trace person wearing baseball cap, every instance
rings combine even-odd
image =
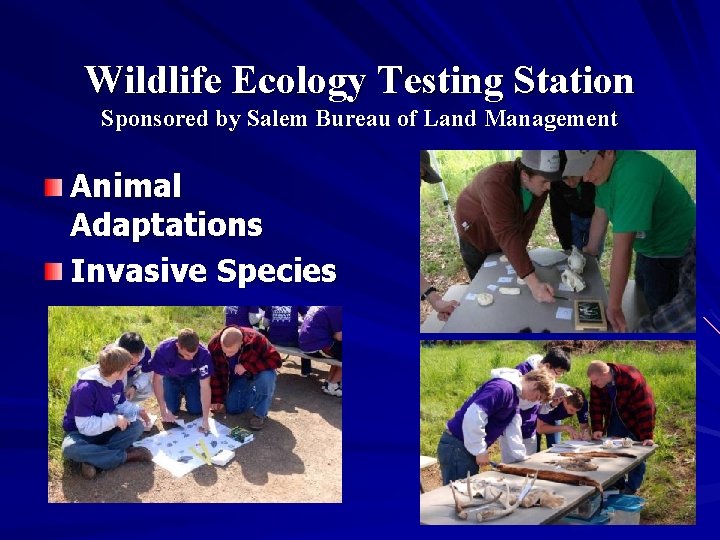
[[[474,278],[488,254],[503,251],[519,276],[526,281],[536,301],[541,302],[554,302],[554,289],[537,278],[533,264],[527,252],[527,245],[537,222],[552,182],[561,180],[560,157],[558,150],[523,150],[521,157],[512,162],[501,162],[481,170],[458,197],[455,214],[460,241],[461,254],[470,279]]]
[[[571,250],[574,245],[581,251],[588,242],[591,222],[595,207],[595,186],[589,183],[582,182],[582,176],[591,164],[592,158],[584,169],[582,164],[572,163],[573,167],[568,167],[567,156],[568,152],[572,154],[577,151],[560,151],[563,182],[552,182],[549,196],[552,221],[555,230],[563,250]],[[600,248],[602,253],[602,242]]]
[[[616,331],[624,332],[628,329],[622,310],[622,299],[631,267],[633,250],[636,254],[635,277],[636,284],[643,293],[649,309],[653,311],[672,300],[680,286],[680,270],[683,256],[694,234],[696,214],[695,204],[685,188],[664,164],[645,152],[608,150],[586,151],[567,151],[567,162],[563,174],[579,176],[596,187],[595,210],[592,220],[589,242],[584,250],[593,255],[597,255],[599,243],[610,221],[613,225],[613,246],[610,273],[610,286],[607,319]]]

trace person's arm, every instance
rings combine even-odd
[[[426,279],[421,275],[420,282],[420,288],[421,294],[431,305],[437,313],[437,317],[442,321],[446,321],[459,304],[457,301],[447,301],[443,300],[439,293],[435,289],[428,293],[431,288],[434,289]]]
[[[485,427],[489,418],[486,412],[476,404],[473,404],[468,407],[463,418],[462,426],[464,445],[468,452],[475,456],[478,465],[487,464],[489,458],[487,453],[488,449],[485,439],[486,435]]]
[[[601,242],[605,235],[609,221],[608,217],[604,209],[596,206],[592,217],[588,241],[587,245],[583,249],[584,252],[597,257],[600,249]]]
[[[618,332],[623,332],[627,331],[627,327],[625,317],[622,311],[622,300],[624,291],[627,284],[632,259],[633,245],[635,238],[635,233],[631,232],[614,234],[612,257],[610,272],[610,282],[609,301],[607,309],[607,317],[614,330]]]
[[[140,414],[141,409],[139,405],[133,403],[128,400],[124,400],[123,402],[117,404],[116,408],[116,412],[122,415],[127,418],[129,422],[134,422]]]
[[[513,185],[505,179],[495,179],[494,181],[484,182],[476,186],[475,197],[479,200],[493,236],[500,248],[506,256],[520,278],[525,279],[530,274],[534,272],[534,267],[527,252],[527,244],[532,231],[530,225],[534,225],[536,221],[526,224],[521,207],[522,203],[514,189]],[[535,208],[530,211],[540,214],[540,208]],[[534,200],[533,205],[542,206],[541,202]],[[525,224],[531,230],[525,231]],[[545,200],[545,196],[542,196],[542,204]]]
[[[655,421],[655,406],[653,398],[647,383],[640,379],[639,375],[632,377],[632,382],[629,401],[632,406],[632,414],[637,422],[637,437],[647,445],[652,445]]]
[[[206,433],[209,432],[209,422],[211,399],[210,378],[200,379],[200,392],[202,411],[202,423],[200,430]]]
[[[503,432],[503,436],[505,440],[505,449],[507,452],[506,458],[508,463],[512,463],[524,460],[527,458],[527,451],[523,441],[522,430],[522,419],[520,414],[515,414],[513,418]]]
[[[122,431],[127,427],[127,422],[121,414],[105,413],[101,416],[89,416],[85,417],[75,416],[75,423],[80,433],[86,436],[94,436],[99,435],[119,426]]]
[[[579,437],[577,430],[570,425],[565,425],[563,424],[559,425],[549,424],[538,418],[537,423],[536,430],[538,434],[546,434],[559,433],[563,432],[568,433],[571,439],[578,439]]]
[[[161,414],[161,420],[165,422],[173,422],[177,421],[177,417],[168,410],[164,399],[163,376],[156,372],[153,375],[153,389]]]
[[[147,391],[152,383],[152,373],[147,373],[141,372],[135,377],[134,377],[131,383],[135,388],[137,393],[141,394]],[[128,395],[128,399],[131,399]]]
[[[540,281],[533,270],[531,274],[527,275],[524,279],[529,288],[535,300],[539,302],[550,303],[554,302],[554,288],[547,283]]]

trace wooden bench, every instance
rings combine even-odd
[[[330,358],[322,357],[318,357],[312,356],[302,351],[298,348],[273,345],[273,346],[280,354],[284,354],[314,361],[322,362],[330,365],[342,367],[342,362],[338,360]]]

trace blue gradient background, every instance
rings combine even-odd
[[[418,149],[423,148],[486,149],[527,147],[697,149],[698,241],[698,534],[709,535],[720,485],[720,469],[712,465],[720,449],[719,402],[712,398],[720,373],[712,351],[720,338],[700,317],[705,316],[720,328],[718,269],[714,263],[716,224],[712,201],[717,200],[718,52],[716,2],[468,2],[327,2],[300,0],[264,6],[244,2],[242,8],[199,8],[195,2],[126,2],[123,9],[99,4],[2,2],[3,33],[0,185],[1,247],[6,369],[0,399],[4,421],[0,430],[0,457],[5,501],[0,529],[5,533],[117,538],[133,535],[210,535],[248,527],[263,535],[298,537],[443,534],[437,528],[417,530],[418,377]],[[157,505],[124,509],[48,504],[45,491],[46,418],[46,305],[221,305],[230,303],[343,304],[348,365],[345,380],[343,505],[285,506]],[[218,109],[235,114],[253,108],[311,115],[317,107],[340,113],[403,113],[415,108],[451,113],[503,108],[520,113],[617,113],[621,123],[618,128],[560,129],[550,134],[539,128],[242,128],[233,133],[220,129],[129,129],[119,134],[99,126],[101,109],[129,113],[183,113]],[[260,238],[147,238],[137,245],[126,239],[69,238],[75,213],[178,216],[200,210],[219,216],[262,217],[265,231]],[[205,65],[226,82],[220,94],[194,96],[95,94],[83,65]],[[355,104],[331,104],[325,96],[231,94],[232,65],[256,65],[256,73],[293,73],[302,64],[313,74],[363,73],[368,75]],[[477,96],[382,94],[377,65],[403,64],[406,73],[435,73],[459,64],[464,73],[504,73],[505,100],[493,106]],[[181,171],[183,196],[180,200],[96,200],[43,197],[43,178],[64,177],[66,194],[76,173],[108,177],[118,170],[130,176],[157,178]],[[100,262],[157,262],[166,254],[173,262],[204,263],[211,277],[206,284],[72,284],[68,278],[70,259],[79,257]],[[634,78],[634,95],[513,95],[513,70],[521,64],[566,75],[588,63],[595,73],[628,73]],[[244,290],[214,280],[216,261],[227,257],[258,264],[291,262],[296,255],[306,262],[336,263],[338,278],[334,284],[253,284]],[[65,261],[65,282],[43,282],[43,261]]]

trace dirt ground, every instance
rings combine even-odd
[[[300,377],[300,362],[286,361],[279,371],[275,396],[264,430],[255,433],[255,440],[237,449],[235,458],[224,467],[202,466],[180,478],[174,478],[169,472],[153,463],[129,463],[110,471],[104,471],[93,480],[86,480],[80,474],[78,465],[66,462],[61,473],[49,475],[48,502],[342,502],[342,398],[326,395],[320,389],[330,366],[313,361],[314,374],[308,378]],[[222,413],[214,417],[228,427],[247,426],[247,414],[233,416]],[[165,429],[159,419],[148,436]],[[157,414],[157,402],[150,398],[148,411]],[[181,414],[187,421],[196,418]],[[171,429],[175,424],[166,424]]]

